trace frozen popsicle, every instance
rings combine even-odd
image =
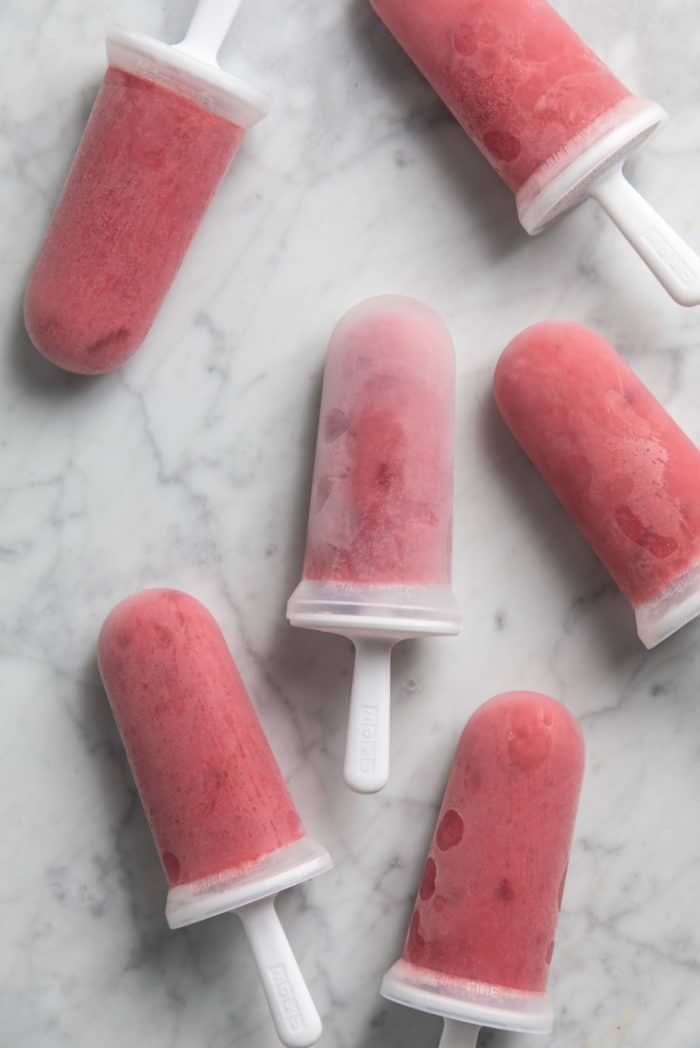
[[[330,869],[329,854],[308,837],[219,628],[209,612],[194,598],[174,590],[150,590],[126,599],[111,612],[102,629],[97,647],[100,670],[152,831],[168,885],[166,915],[170,928],[178,928],[233,910],[239,914],[250,942],[280,1038],[288,1046],[313,1045],[321,1035],[321,1023],[274,908],[275,894]]]
[[[360,792],[375,792],[387,783],[389,762],[390,674],[391,649],[398,640],[429,634],[458,633],[461,621],[451,587],[455,381],[454,349],[446,326],[430,308],[412,299],[387,296],[360,303],[341,320],[332,337],[326,363],[303,579],[289,602],[288,615],[293,625],[346,635],[355,643],[356,655],[345,770],[346,782]]]
[[[673,297],[684,306],[700,303],[700,259],[628,183],[621,169],[628,154],[643,142],[667,116],[661,107],[632,95],[545,0],[371,0],[372,6],[506,184],[514,191],[521,223],[529,234],[537,234],[555,219],[590,196],[597,200]]]
[[[548,1033],[552,1026],[552,1012],[546,993],[584,767],[584,743],[576,720],[559,702],[537,693],[515,692],[491,698],[472,715],[461,738],[439,816],[402,957],[383,979],[382,994],[390,1000],[446,1018],[442,1048],[475,1048],[480,1026],[525,1033]]]
[[[107,40],[109,66],[60,201],[34,269],[25,298],[25,320],[28,333],[38,350],[52,362],[71,372],[91,375],[111,371],[130,357],[143,342],[204,215],[245,134],[266,112],[266,102],[258,93],[221,70],[215,59],[241,0],[201,0],[184,42],[173,47],[143,36],[115,31]]]
[[[578,323],[540,323],[517,336],[501,355],[495,374],[495,395],[502,416],[526,452],[576,522],[635,610],[639,638],[651,648],[700,614],[700,452],[612,347],[599,335]]]

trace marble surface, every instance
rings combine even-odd
[[[377,994],[382,973],[398,954],[457,735],[473,707],[493,693],[518,686],[548,691],[566,702],[584,724],[589,763],[552,981],[558,1021],[549,1045],[559,1048],[696,1048],[700,1041],[700,825],[699,623],[647,655],[636,640],[630,609],[499,422],[489,394],[493,365],[502,346],[525,325],[551,316],[587,322],[612,340],[694,438],[700,439],[700,312],[675,307],[591,204],[533,242],[518,227],[511,199],[373,16],[366,0],[249,0],[223,53],[224,64],[266,85],[276,102],[270,118],[250,135],[144,348],[122,371],[96,381],[63,376],[38,358],[21,325],[21,294],[102,74],[104,29],[116,23],[175,41],[185,28],[190,0],[5,0],[0,15],[3,87],[0,123],[0,177],[4,232],[0,254],[0,686],[1,702],[0,1045],[18,1047],[275,1048],[276,1040],[238,922],[225,918],[176,934],[165,928],[162,876],[97,675],[93,648],[101,620],[116,600],[146,585],[173,585],[199,595],[219,617],[309,829],[335,854],[336,871],[283,897],[279,907],[325,1022],[324,1048],[426,1048],[439,1042],[439,1021],[383,1002]],[[465,612],[464,637],[402,646],[395,657],[393,771],[390,787],[374,799],[354,796],[340,782],[352,652],[344,640],[288,629],[283,608],[299,576],[322,364],[327,337],[337,317],[358,299],[384,291],[417,295],[441,310],[455,337],[459,363],[455,580]],[[700,246],[700,112],[696,103],[700,31],[695,0],[560,0],[558,6],[635,89],[664,103],[674,120],[630,165],[635,180],[696,246]],[[481,1043],[523,1045],[526,1041],[486,1035]]]

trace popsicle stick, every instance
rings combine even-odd
[[[358,638],[353,640],[356,650],[344,773],[347,784],[354,790],[361,793],[376,793],[385,786],[389,776],[390,746],[391,654],[393,646],[392,641]]]
[[[439,1048],[476,1048],[480,1032],[480,1027],[465,1023],[454,1021],[449,1019],[445,1019],[442,1037],[440,1041]]]
[[[687,307],[700,304],[700,258],[666,222],[626,179],[620,166],[592,185],[588,192],[602,207],[676,302]]]
[[[215,62],[219,51],[240,8],[242,0],[200,0],[185,37],[179,47],[208,62]]]
[[[290,1048],[308,1048],[321,1038],[322,1024],[286,935],[275,910],[275,896],[248,905],[237,911],[242,922],[254,956],[278,1035],[282,1043]]]

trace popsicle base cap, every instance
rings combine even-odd
[[[110,65],[188,97],[195,103],[244,129],[252,127],[266,115],[269,109],[268,101],[263,94],[243,81],[225,72],[216,64],[202,61],[179,46],[169,45],[144,35],[115,31],[107,38],[107,52]]]
[[[631,99],[619,106],[619,124],[601,134],[593,144],[579,153],[571,163],[560,169],[561,158],[552,160],[552,175],[548,178],[547,168],[536,171],[521,188],[516,197],[519,219],[525,230],[531,235],[537,235],[558,218],[581,203],[589,196],[591,185],[608,170],[623,163],[628,154],[644,142],[668,118],[665,110],[658,104],[639,99]],[[604,117],[608,121],[614,118],[616,110]]]
[[[640,639],[647,649],[653,648],[678,631],[700,615],[700,563],[686,572],[649,601],[635,609],[637,631]]]
[[[380,994],[390,1001],[445,1018],[474,1025],[518,1033],[549,1034],[553,1025],[553,1011],[546,995],[515,990],[440,975],[432,970],[418,967],[400,959],[384,977]]]
[[[293,626],[333,633],[353,638],[379,638],[397,641],[427,635],[455,635],[461,631],[462,616],[450,586],[406,586],[386,584],[379,585],[338,583],[303,580],[288,602],[287,617]]]
[[[248,866],[241,871],[223,872],[215,877],[171,888],[168,894],[166,908],[166,919],[171,929],[178,929],[245,906],[311,879],[331,869],[334,863],[327,851],[310,838],[304,837]]]

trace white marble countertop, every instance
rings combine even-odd
[[[700,625],[692,626],[648,655],[636,641],[631,611],[497,418],[489,392],[495,357],[515,332],[542,318],[571,318],[593,325],[615,344],[694,438],[700,439],[700,311],[677,308],[591,204],[533,242],[519,229],[510,197],[361,0],[249,0],[222,57],[229,68],[254,74],[276,99],[272,116],[248,136],[144,348],[122,371],[94,381],[64,376],[45,364],[29,346],[21,321],[22,291],[102,74],[104,30],[115,22],[174,41],[185,28],[190,0],[5,0],[0,18],[3,79],[0,131],[3,234],[0,289],[0,685],[1,703],[0,1045],[15,1048],[225,1048],[274,1048],[277,1043],[240,927],[232,918],[169,934],[163,918],[164,883],[96,672],[93,647],[102,617],[124,595],[150,584],[178,586],[202,598],[220,619],[305,820],[336,857],[336,871],[282,898],[281,911],[325,1023],[324,1048],[431,1048],[439,1038],[438,1021],[381,1001],[379,979],[400,949],[451,755],[469,711],[495,692],[517,687],[545,690],[569,704],[586,730],[589,763],[552,981],[559,1021],[549,1044],[558,1048],[696,1048],[700,1042],[700,711]],[[455,579],[466,620],[463,638],[405,645],[395,655],[393,779],[377,798],[354,797],[340,781],[352,650],[344,640],[288,629],[283,609],[300,571],[321,369],[327,336],[342,311],[367,294],[412,293],[440,309],[455,336],[459,365]],[[634,89],[665,104],[674,119],[631,165],[635,180],[696,246],[700,246],[700,27],[697,0],[561,0],[557,5]]]

